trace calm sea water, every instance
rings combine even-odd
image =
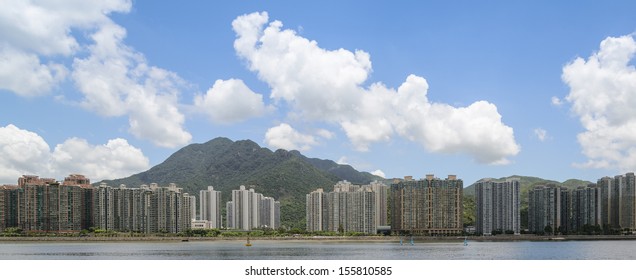
[[[86,243],[56,242],[52,243],[36,242],[20,242],[0,243],[0,259],[9,260],[38,260],[45,259],[68,260],[98,259],[105,260],[243,260],[338,260],[342,259],[353,260],[636,260],[636,241],[601,241],[515,242],[470,242],[466,247],[461,242],[449,243],[420,243],[399,245],[399,242],[347,242],[329,241],[325,242],[309,241],[267,241],[255,240],[252,247],[245,247],[243,241],[152,242],[104,242]]]

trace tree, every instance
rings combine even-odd
[[[544,232],[547,234],[552,235],[554,233],[552,228],[551,225],[546,225],[545,229],[544,227]]]
[[[561,234],[562,235],[567,235],[568,233],[565,227],[561,226],[559,226],[557,230],[557,232]]]

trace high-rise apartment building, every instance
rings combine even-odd
[[[615,184],[617,184],[619,189],[620,199],[619,216],[620,228],[636,229],[636,176],[632,173],[628,173],[621,176],[615,176]]]
[[[102,184],[94,190],[94,216],[95,226],[103,230],[128,231],[136,231],[146,233],[174,233],[183,232],[191,227],[191,205],[192,197],[185,193],[173,183],[166,187],[160,187],[154,183],[149,185],[143,185],[139,188],[128,188],[123,185],[116,188]]]
[[[562,227],[568,227],[570,203],[569,193],[567,188],[561,187],[551,184],[537,186],[529,192],[528,217],[528,223],[529,231],[534,232],[545,232],[547,228],[552,233],[566,230]]]
[[[516,234],[520,234],[520,216],[519,207],[520,203],[519,198],[520,190],[519,183],[519,179],[513,178],[502,182],[498,181],[489,180],[477,183],[475,187],[476,207],[476,233],[490,236],[493,231],[510,232]]]
[[[8,228],[15,227],[20,227],[20,221],[24,219],[24,204],[20,202],[20,198],[23,197],[23,189],[15,185],[2,185],[0,188],[0,231],[3,231]]]
[[[307,231],[338,231],[376,233],[379,226],[387,225],[387,186],[379,182],[375,181],[368,185],[355,185],[345,180],[335,184],[333,192],[326,193],[320,188],[306,196],[306,205]]]
[[[327,193],[324,192],[322,188],[318,188],[318,189],[306,195],[306,230],[310,232],[319,231],[327,231],[328,229],[329,218]]]
[[[327,194],[328,204],[328,213],[329,221],[327,230],[332,231],[376,233],[376,194],[370,188],[349,184],[348,184],[343,187],[334,186],[334,191]]]
[[[213,186],[208,186],[207,190],[201,190],[199,198],[200,202],[200,220],[209,221],[209,226],[212,228],[222,228],[222,223],[221,206],[222,196],[220,191],[215,191]]]
[[[589,226],[602,225],[602,190],[595,184],[591,184],[587,186],[580,186],[571,191],[571,222],[569,230],[576,232],[582,230],[586,225]]]
[[[606,176],[602,178],[597,181],[597,186],[600,188],[601,194],[600,210],[601,214],[601,226],[605,228],[620,228],[619,215],[619,209],[620,195],[618,185],[614,183],[614,179]]]
[[[260,224],[262,227],[274,229],[280,227],[280,202],[276,201],[271,197],[263,197],[262,199],[260,215]]]
[[[269,228],[278,228],[280,225],[280,204],[273,200],[273,198],[265,197],[262,194],[255,192],[253,188],[247,190],[245,186],[241,185],[238,190],[232,190],[232,200],[226,204],[226,211],[228,228],[244,230],[249,230],[266,227]]]
[[[457,179],[455,175],[449,175],[447,179],[442,180],[431,175],[427,175],[425,179],[413,180],[411,176],[406,176],[404,180],[391,184],[390,192],[391,196],[391,229],[401,234],[427,234],[434,235],[461,234],[463,230],[462,215],[462,209],[463,183],[461,179]]]
[[[371,189],[371,191],[375,193],[375,225],[376,229],[382,226],[388,226],[388,206],[389,186],[383,183],[377,181],[373,181],[368,185],[363,186]]]

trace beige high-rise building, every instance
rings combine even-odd
[[[430,235],[438,235],[461,234],[463,230],[462,215],[462,209],[463,183],[461,179],[457,179],[455,175],[450,175],[444,180],[434,177],[434,175],[427,175],[425,179],[414,180],[408,175],[403,181],[397,181],[391,185],[391,229],[399,234]]]
[[[386,205],[387,191],[387,186],[379,182],[373,182],[368,185],[355,185],[345,180],[335,184],[333,192],[325,193],[322,188],[306,195],[306,203],[307,231],[338,231],[353,232],[376,233],[378,227],[387,224],[387,209]]]

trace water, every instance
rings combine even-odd
[[[50,243],[40,242],[0,242],[0,259],[9,260],[38,260],[45,259],[68,260],[98,259],[105,260],[285,260],[636,260],[636,241],[581,241],[535,242],[528,241],[512,242],[470,242],[464,247],[463,242],[443,243],[431,243],[417,242],[413,245],[406,243],[400,246],[399,242],[289,241],[254,240],[252,248],[244,246],[244,241],[230,241],[162,242],[55,242]]]

